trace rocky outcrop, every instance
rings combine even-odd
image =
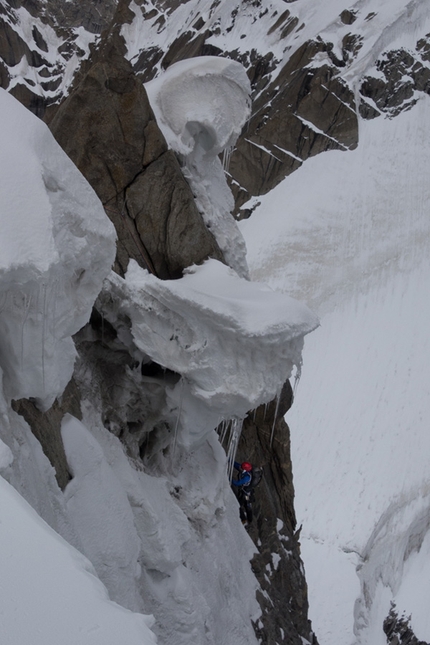
[[[257,466],[263,467],[263,479],[255,490],[255,500],[253,504],[254,518],[248,530],[258,550],[252,561],[252,566],[261,586],[258,597],[262,610],[262,617],[255,626],[257,637],[265,644],[285,643],[299,645],[307,641],[313,645],[318,644],[307,616],[308,611],[307,587],[300,555],[299,530],[296,530],[296,519],[294,511],[294,491],[290,450],[290,431],[283,417],[293,403],[292,385],[287,381],[278,401],[273,401],[267,406],[262,405],[245,419],[237,456],[238,460],[248,460]]]
[[[55,470],[55,474],[59,487],[64,490],[71,478],[68,467],[61,435],[61,421],[67,412],[79,419],[82,418],[80,403],[80,393],[73,378],[64,391],[60,401],[57,400],[47,412],[41,412],[30,399],[22,399],[12,402],[12,406],[15,411],[22,416],[29,425],[34,435],[39,441],[46,456]]]
[[[12,0],[0,4],[0,87],[6,89],[22,103],[38,116],[42,118],[49,106],[56,104],[60,101],[81,61],[89,56],[89,45],[111,22],[117,7],[117,0],[94,2],[85,0],[78,2],[63,2],[59,0]],[[82,40],[80,31],[82,27],[87,33]],[[33,24],[31,31],[28,27]]]
[[[164,139],[156,123],[143,86],[124,57],[122,39],[116,32],[107,35],[93,65],[59,108],[49,125],[56,139],[96,191],[116,229],[118,237],[115,271],[124,275],[130,257],[162,279],[181,277],[183,268],[211,257],[222,260],[223,256],[215,240],[204,224],[174,153],[168,150]]]
[[[177,61],[196,56],[213,55],[225,56],[238,61],[245,67],[252,86],[253,114],[237,143],[230,159],[229,170],[230,185],[236,200],[235,214],[240,218],[248,216],[250,212],[240,208],[250,197],[267,193],[286,176],[298,168],[309,157],[331,149],[347,150],[355,148],[358,142],[358,125],[354,94],[340,76],[339,71],[361,46],[360,38],[355,36],[345,37],[342,48],[342,57],[338,59],[333,52],[333,45],[319,37],[305,43],[283,64],[272,52],[262,53],[253,48],[246,51],[220,49],[213,44],[213,37],[221,34],[220,22],[206,19],[202,15],[176,37],[164,51],[152,47],[144,50],[133,62],[134,71],[146,81],[153,77],[157,66],[165,69]],[[280,13],[274,12],[269,22],[268,37],[276,34],[281,42],[286,42],[289,36],[300,29],[299,21],[291,9]],[[262,2],[254,3],[255,20],[266,18],[269,10]],[[169,2],[169,7],[159,8],[160,14],[154,24],[162,32],[167,18],[162,11],[173,10]],[[240,12],[236,7],[231,13],[231,23],[226,29],[227,33],[236,27]],[[339,18],[345,24],[353,24],[354,13],[346,10]],[[154,21],[154,12],[145,12],[142,7],[144,20]],[[322,54],[327,59],[327,64],[312,64]],[[215,3],[209,15],[216,11]]]
[[[381,58],[376,61],[374,74],[369,74],[364,78],[360,88],[360,93],[363,99],[360,105],[360,114],[367,119],[371,119],[383,114],[394,117],[403,111],[409,109],[415,105],[421,93],[430,94],[430,33],[425,38],[419,39],[416,44],[415,51],[402,49],[387,51]]]
[[[386,636],[387,642],[388,645],[428,645],[428,643],[417,638],[410,624],[411,617],[403,615],[399,617],[395,603],[392,603],[390,611],[383,624],[383,630]]]
[[[250,196],[264,194],[273,188],[286,176],[301,166],[306,159],[327,150],[336,149],[346,150],[355,148],[358,142],[358,124],[353,93],[337,74],[336,67],[327,64],[312,68],[311,63],[319,53],[327,53],[327,46],[321,41],[314,41],[305,44],[291,57],[278,76],[254,103],[253,114],[232,155],[229,169],[232,177],[232,188],[236,198],[236,212]]]

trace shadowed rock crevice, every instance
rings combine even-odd
[[[299,531],[296,531],[296,519],[294,511],[294,491],[290,450],[290,431],[283,418],[293,401],[292,387],[287,380],[278,402],[273,400],[268,406],[262,405],[244,421],[237,457],[239,461],[246,459],[255,465],[263,467],[263,480],[255,490],[254,519],[248,531],[259,551],[252,561],[252,567],[262,588],[257,597],[263,612],[261,620],[255,625],[256,634],[263,644],[272,645],[279,644],[302,645],[304,638],[314,645],[317,641],[307,616],[308,610],[307,587],[300,555]]]

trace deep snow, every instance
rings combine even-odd
[[[298,522],[303,524],[301,540],[310,598],[310,617],[321,645],[353,644],[382,645],[386,642],[381,626],[394,599],[400,614],[405,610],[419,639],[430,640],[430,626],[424,600],[428,583],[429,473],[429,433],[430,307],[428,299],[430,235],[428,170],[430,162],[430,101],[424,96],[413,109],[391,120],[380,117],[370,122],[360,122],[360,144],[355,152],[330,152],[310,160],[263,199],[250,220],[240,223],[250,252],[248,256],[253,279],[266,280],[273,287],[303,299],[321,316],[321,327],[305,341],[303,373],[294,404],[287,416],[291,431]]]
[[[98,301],[99,308],[107,320],[116,326],[124,327],[122,320],[131,320],[132,346],[141,352],[140,359],[147,357],[182,377],[180,381],[166,390],[168,405],[175,411],[179,443],[190,449],[196,447],[225,419],[236,418],[243,419],[248,411],[270,401],[279,393],[295,367],[300,368],[304,336],[318,326],[318,319],[306,306],[283,294],[277,293],[264,284],[251,282],[239,277],[232,269],[213,259],[201,265],[188,268],[181,280],[160,280],[131,261],[125,279],[112,273]]]
[[[1,581],[0,588],[1,620],[1,638],[4,645],[24,644],[41,645],[60,643],[67,645],[116,645],[126,638],[129,645],[155,645],[156,641],[150,629],[154,621],[152,617],[130,612],[109,600],[106,590],[96,576],[91,563],[50,528],[6,480],[0,477],[0,497],[1,511],[0,534],[0,555]]]

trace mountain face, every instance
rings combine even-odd
[[[251,85],[252,110],[234,146],[225,146],[222,159],[238,220],[252,216],[261,196],[267,195],[309,159],[332,150],[347,155],[359,146],[360,122],[395,118],[412,108],[430,89],[430,37],[425,2],[396,2],[382,7],[374,0],[347,5],[336,0],[320,8],[309,0],[210,2],[5,2],[0,6],[0,86],[45,121],[61,146],[97,194],[116,230],[115,275],[109,276],[95,301],[90,320],[77,333],[73,332],[78,357],[69,387],[48,411],[41,410],[31,394],[15,398],[11,407],[20,415],[20,433],[26,433],[24,419],[33,431],[56,474],[57,484],[66,492],[62,519],[31,497],[29,479],[20,481],[16,469],[8,478],[52,525],[92,562],[113,599],[133,611],[154,613],[160,643],[317,643],[308,618],[307,588],[300,556],[300,529],[296,530],[289,429],[282,417],[293,402],[288,379],[294,365],[301,367],[301,336],[317,324],[309,319],[297,337],[278,336],[286,346],[284,379],[268,345],[264,360],[254,356],[254,344],[246,344],[249,330],[239,329],[243,372],[266,373],[267,381],[279,379],[254,398],[252,378],[240,388],[232,379],[228,361],[236,342],[206,319],[208,307],[173,284],[190,280],[190,290],[219,281],[228,290],[227,273],[186,273],[191,265],[199,265],[207,259],[232,266],[226,236],[207,204],[211,190],[203,194],[199,186],[209,184],[215,174],[196,180],[189,156],[165,139],[143,86],[186,59],[213,56],[241,63]],[[229,422],[228,452],[237,447],[237,457],[263,465],[265,479],[256,492],[255,519],[249,531],[254,547],[237,523],[237,507],[230,501],[221,464],[224,458],[214,437],[195,442],[187,434],[202,435],[202,426]],[[117,537],[112,549],[96,535],[110,509],[103,494],[103,481],[123,519],[124,532],[113,519],[108,532]],[[198,409],[226,379],[221,403]],[[92,495],[100,504],[100,513],[88,522],[88,500]],[[197,123],[201,142],[208,133],[217,139],[203,119]],[[224,330],[232,324],[233,316],[218,319],[212,314],[215,325]],[[58,506],[60,494],[49,479],[49,495]],[[171,521],[157,517],[158,504],[169,511]],[[228,196],[225,184],[218,183],[212,194]],[[230,629],[230,637],[216,624],[221,615]],[[241,238],[235,229],[231,236],[241,256]],[[185,76],[176,76],[179,100]],[[399,33],[408,33],[408,46],[396,39]],[[245,417],[239,439],[235,423]],[[205,342],[219,349],[205,355]],[[218,596],[213,593],[214,583],[225,587]],[[104,562],[114,561],[117,571],[109,571]],[[247,568],[248,558],[260,587]]]
[[[42,116],[48,105],[55,105],[68,90],[74,72],[89,55],[89,47],[117,13],[114,22],[125,40],[128,58],[137,76],[146,82],[175,62],[189,57],[209,55],[224,56],[240,62],[246,68],[252,87],[253,113],[230,158],[231,185],[236,199],[236,211],[251,196],[265,194],[309,157],[330,149],[353,150],[358,141],[357,111],[367,120],[383,114],[395,115],[413,105],[421,94],[429,92],[429,39],[426,33],[413,35],[413,48],[391,45],[397,29],[408,22],[410,14],[425,13],[425,3],[401,3],[390,12],[368,0],[342,9],[342,3],[332,2],[324,14],[307,2],[262,2],[210,3],[199,0],[190,0],[186,3],[134,2],[130,5],[111,3],[80,5],[78,22],[75,3],[45,3],[41,5],[25,3],[19,7],[4,6],[2,10],[2,85]],[[21,69],[18,65],[25,53],[26,64]],[[32,32],[25,28],[30,21],[35,25]]]

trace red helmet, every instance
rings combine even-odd
[[[248,462],[243,462],[241,465],[241,469],[248,472],[252,470],[252,465]]]

